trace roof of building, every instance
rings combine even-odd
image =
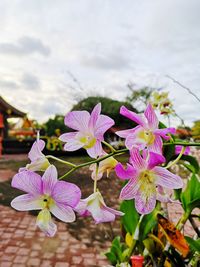
[[[23,112],[12,106],[12,105],[5,101],[5,99],[3,99],[0,95],[0,112],[6,113],[8,116],[9,117],[25,117],[26,115],[27,114]]]

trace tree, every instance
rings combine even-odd
[[[109,116],[113,119],[115,120],[115,126],[122,128],[126,128],[128,126],[130,129],[134,124],[135,126],[134,122],[131,124],[130,120],[129,120],[125,118],[119,114],[120,110],[120,107],[123,105],[127,107],[130,110],[134,112],[137,112],[137,110],[130,104],[126,102],[116,101],[118,100],[113,100],[109,98],[105,97],[89,97],[82,100],[71,109],[74,110],[86,110],[90,113],[96,104],[101,102],[102,106],[102,114]]]

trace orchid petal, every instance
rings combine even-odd
[[[120,198],[126,200],[132,199],[135,198],[136,195],[139,188],[138,180],[134,177],[135,178],[130,179],[127,184],[123,187],[120,194]]]
[[[45,142],[42,140],[38,140],[34,142],[29,153],[28,152],[28,156],[31,161],[35,161],[42,157],[44,157],[44,155],[41,151],[43,150],[45,146]]]
[[[147,119],[149,128],[151,129],[155,129],[159,127],[158,126],[159,121],[151,104],[148,104],[148,105],[144,113],[144,114]]]
[[[144,120],[141,115],[136,114],[136,113],[129,110],[124,106],[123,105],[120,109],[120,114],[128,118],[133,121],[142,126],[145,126],[146,124]]]
[[[64,145],[64,150],[67,151],[75,151],[83,147],[84,145],[84,143],[82,143],[79,141],[75,139],[72,139],[67,141],[69,142]]]
[[[140,127],[141,130],[141,126],[140,125],[138,126],[134,127],[136,128],[131,129],[123,130],[115,132],[115,134],[119,136],[119,137],[126,138],[130,135],[134,134]]]
[[[88,127],[90,116],[89,112],[85,111],[73,111],[71,112],[70,112],[65,116],[65,120],[64,121],[66,126],[67,126],[73,129],[83,132],[88,131]]]
[[[54,223],[51,218],[51,214],[50,214],[49,210],[45,209],[41,211],[40,212],[37,217],[36,224],[47,236],[52,237],[54,236],[57,230],[57,226]]]
[[[41,157],[43,158],[37,159],[37,160],[32,162],[29,164],[27,164],[25,168],[20,168],[19,172],[21,172],[23,170],[38,171],[45,171],[50,165],[50,164],[47,158],[45,157]]]
[[[172,189],[176,189],[181,188],[183,187],[183,183],[182,179],[178,176],[172,173],[166,169],[161,167],[154,167],[152,170],[154,173],[156,177],[156,184],[158,185]]]
[[[97,118],[96,124],[94,128],[94,131],[95,137],[101,141],[103,141],[104,137],[104,133],[115,124],[114,120],[109,117],[105,115],[99,115],[98,120]]]
[[[60,140],[63,142],[68,142],[74,139],[78,132],[68,132],[70,133],[65,133],[60,136],[59,139]]]
[[[158,129],[154,131],[154,134],[161,136],[163,139],[167,140],[171,139],[169,138],[171,137],[166,135],[170,133],[171,134],[175,134],[176,130],[175,128],[166,128],[164,129]]]
[[[126,180],[129,179],[133,177],[135,177],[135,176],[138,172],[129,164],[127,164],[127,168],[125,170],[122,164],[120,163],[118,163],[115,168],[116,173],[118,177],[122,180]]]
[[[18,189],[36,196],[41,194],[42,192],[42,181],[41,176],[31,171],[26,171],[28,170],[24,171],[23,171],[15,175],[12,180],[11,186]]]
[[[43,187],[43,194],[51,195],[52,192],[54,187],[56,184],[58,180],[57,179],[58,173],[57,175],[57,171],[55,167],[56,166],[50,165],[43,175],[42,177]]]
[[[74,222],[76,218],[75,215],[75,214],[72,208],[70,207],[59,203],[59,205],[57,202],[57,204],[51,207],[50,210],[53,215],[59,219],[64,222]]]
[[[11,207],[12,207],[17,210],[20,211],[39,210],[42,209],[42,206],[38,198],[34,197],[30,194],[23,194],[25,195],[21,195],[13,199],[11,203]]]
[[[164,163],[166,161],[164,156],[161,155],[153,152],[149,152],[149,158],[148,165],[148,169],[151,169],[160,164]]]
[[[153,143],[153,144],[148,146],[148,150],[159,154],[162,154],[162,148],[163,144],[162,139],[159,135],[155,135],[155,139]]]
[[[89,128],[93,128],[92,129],[96,126],[97,119],[98,120],[101,110],[101,103],[98,103],[94,108],[91,113],[89,121]]]
[[[72,183],[70,183],[63,181],[58,181],[54,187],[52,193],[52,198],[57,202],[55,203],[60,203],[65,204],[71,207],[75,207],[78,203],[80,201],[81,193],[79,187]]]
[[[102,145],[100,141],[96,140],[96,142],[94,146],[90,148],[86,149],[86,150],[88,154],[91,158],[96,158],[102,154]]]
[[[146,168],[147,164],[145,160],[144,160],[140,154],[139,150],[135,148],[131,150],[130,151],[130,163],[132,164],[133,168],[137,170],[144,169]]]
[[[143,193],[140,189],[138,192],[136,197],[135,198],[135,207],[137,211],[141,214],[149,214],[155,208],[156,202],[156,188],[153,186],[149,186],[148,190],[145,190]]]

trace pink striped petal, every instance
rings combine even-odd
[[[167,188],[174,189],[182,188],[183,187],[183,183],[182,179],[178,176],[172,173],[166,169],[161,167],[155,167],[154,166],[153,171],[156,176],[156,184]]]
[[[134,169],[139,170],[146,169],[147,165],[147,162],[142,157],[140,154],[140,151],[139,150],[135,148],[135,149],[130,150],[130,162],[132,165]]]
[[[65,117],[65,125],[71,128],[82,132],[86,132],[88,131],[88,127],[90,116],[89,112],[85,111],[71,111],[73,112],[69,112]]]
[[[51,218],[51,214],[50,214],[49,210],[45,209],[41,211],[40,212],[37,217],[36,224],[45,234],[46,236],[53,237],[55,234],[57,230],[57,226],[54,223]]]
[[[102,155],[103,151],[102,145],[100,141],[96,140],[96,141],[95,145],[91,148],[87,149],[86,150],[88,154],[91,158],[97,158],[97,157]]]
[[[126,180],[136,176],[138,172],[129,164],[127,164],[127,168],[125,170],[122,164],[120,163],[118,163],[115,168],[116,173],[118,177],[122,180]]]
[[[59,205],[59,203],[64,204],[68,205],[66,206],[74,207],[77,205],[80,200],[81,196],[81,192],[79,188],[79,187],[72,183],[70,183],[63,181],[58,181],[54,187],[53,190],[51,197],[56,201],[57,205]]]
[[[175,128],[166,128],[164,129],[158,129],[154,131],[154,134],[161,136],[163,139],[168,140],[170,139],[170,136],[166,135],[170,133],[171,134],[175,134],[176,130]]]
[[[162,154],[162,150],[163,144],[162,139],[159,135],[155,135],[155,139],[153,143],[153,144],[148,146],[148,150],[159,154]]]
[[[128,136],[133,134],[139,129],[141,129],[141,126],[136,126],[135,128],[131,129],[123,130],[115,132],[115,134],[123,138],[127,138]]]
[[[132,199],[135,198],[136,195],[139,188],[138,179],[137,180],[134,176],[134,178],[130,179],[127,184],[123,187],[120,194],[120,198],[126,200]]]
[[[31,161],[35,161],[39,159],[44,156],[42,152],[40,152],[44,149],[45,145],[45,142],[42,140],[37,140],[39,141],[35,141],[32,146],[30,152],[29,151],[28,156]]]
[[[153,211],[154,207],[155,209],[156,201],[156,191],[155,187],[150,186],[152,187],[147,190],[149,191],[145,190],[146,193],[139,191],[138,192],[136,197],[135,198],[135,207],[137,211],[141,214],[148,214]]]
[[[146,127],[146,122],[144,120],[141,115],[136,114],[136,113],[129,110],[124,106],[123,105],[120,109],[120,114],[126,117],[140,125],[144,127],[145,125]]]
[[[42,181],[41,176],[31,171],[26,171],[23,171],[15,175],[12,180],[11,186],[15,188],[19,189],[23,191],[31,194],[34,196],[40,195],[42,192]]]
[[[37,197],[34,197],[30,194],[26,194],[19,196],[13,199],[11,203],[11,207],[12,207],[17,210],[20,211],[39,210],[42,209],[41,203]]]
[[[144,113],[144,114],[147,119],[149,128],[152,129],[154,129],[158,128],[159,121],[151,104],[148,104],[148,105]]]
[[[63,142],[68,142],[76,138],[74,137],[76,136],[78,132],[70,132],[68,133],[63,134],[59,137],[59,141],[60,140]]]
[[[43,187],[43,194],[46,194],[51,195],[52,192],[54,187],[56,184],[58,180],[57,179],[57,175],[58,177],[57,171],[54,165],[50,165],[43,175],[42,177]]]
[[[164,156],[161,155],[153,152],[149,152],[148,168],[149,169],[151,169],[160,164],[164,163],[166,161]]]
[[[94,128],[94,133],[95,137],[101,141],[103,141],[104,137],[104,133],[115,124],[114,120],[109,117],[105,115],[101,115],[98,117],[98,121],[97,119],[96,124]]]
[[[62,221],[65,222],[74,222],[76,218],[75,215],[75,214],[72,208],[68,206],[62,204],[58,204],[53,206],[50,208],[51,213],[56,217]]]
[[[94,108],[91,113],[89,121],[89,128],[92,128],[92,130],[95,126],[100,114],[101,110],[101,103],[98,103]]]

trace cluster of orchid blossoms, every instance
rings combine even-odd
[[[167,170],[167,168],[161,165],[166,161],[162,154],[163,140],[170,140],[170,134],[175,134],[175,128],[170,128],[158,129],[159,121],[150,103],[147,107],[144,113],[139,115],[122,106],[119,113],[138,124],[135,128],[116,132],[117,135],[125,139],[125,146],[130,152],[130,158],[126,168],[113,157],[117,151],[104,141],[104,135],[107,130],[114,125],[114,121],[107,116],[101,114],[101,104],[99,103],[94,108],[91,114],[86,111],[73,111],[68,113],[65,118],[65,125],[76,131],[62,134],[59,139],[65,143],[64,150],[69,151],[73,151],[83,148],[87,151],[88,155],[93,159],[89,169],[91,170],[91,177],[94,181],[94,192],[85,199],[81,199],[81,190],[75,184],[60,180],[67,175],[58,178],[56,167],[49,162],[50,156],[45,156],[42,152],[45,146],[45,141],[37,139],[34,143],[28,155],[31,163],[20,169],[18,173],[12,178],[12,186],[27,193],[19,196],[12,200],[11,205],[14,209],[21,211],[36,210],[40,210],[36,222],[37,226],[48,236],[53,236],[56,232],[57,228],[51,217],[51,213],[63,222],[73,222],[75,219],[75,212],[83,216],[92,216],[96,223],[114,221],[116,216],[123,216],[123,213],[107,206],[97,186],[97,181],[102,178],[105,171],[108,175],[110,171],[114,168],[119,179],[128,181],[122,189],[120,195],[120,200],[126,200],[135,199],[135,207],[139,214],[148,214],[154,209],[157,201],[166,202],[171,200],[165,193],[165,188],[172,189],[177,189],[182,187],[183,183],[181,178]],[[108,154],[103,150],[102,143],[110,148],[112,153]],[[72,171],[76,169],[76,165],[68,162],[64,162],[72,167]],[[45,172],[41,177],[37,172],[39,171]]]

